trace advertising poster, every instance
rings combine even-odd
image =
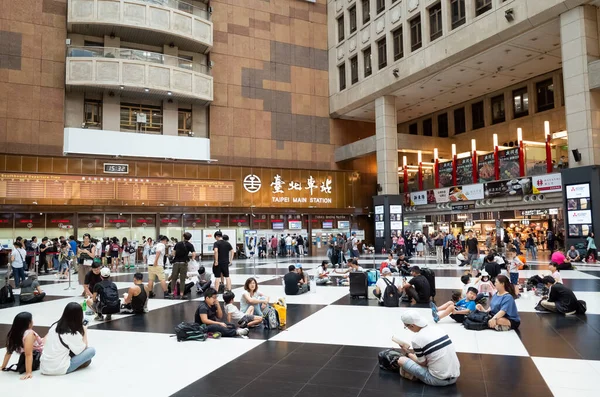
[[[586,184],[570,185],[565,186],[565,192],[567,200],[567,231],[569,237],[587,237],[593,226],[591,208],[591,199],[590,186],[587,182]]]
[[[521,179],[516,179],[492,182],[485,183],[485,198],[493,198],[532,194],[531,178],[523,178]]]
[[[433,191],[433,195],[435,199],[435,203],[445,203],[450,201],[449,194],[449,190],[451,189],[445,188],[442,188],[438,189],[434,189]]]
[[[457,185],[465,185],[473,183],[473,170],[472,157],[462,158],[457,160]]]
[[[439,163],[439,186],[444,187],[451,187],[453,184],[453,178],[452,173],[453,169],[452,165],[452,161],[443,162]]]
[[[520,177],[519,158],[519,148],[515,148],[511,149],[505,150],[499,152],[500,179],[514,179]]]
[[[410,195],[411,205],[413,206],[422,205],[426,205],[427,203],[427,191],[420,191],[418,192],[411,192]]]
[[[246,255],[250,258],[256,254],[257,236],[257,231],[255,230],[245,230],[244,233],[244,250]]]
[[[478,177],[480,182],[489,182],[495,180],[495,171],[494,167],[495,163],[494,154],[493,152],[482,156],[478,156]]]
[[[552,174],[542,175],[532,177],[532,185],[533,193],[536,194],[546,193],[553,192],[560,192],[562,189],[562,179],[560,173],[556,173]]]

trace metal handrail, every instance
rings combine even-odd
[[[108,47],[76,46],[68,46],[67,57],[111,58],[133,60],[162,64],[176,67],[209,75],[209,68],[204,64],[195,63],[186,59],[154,52],[139,50]]]
[[[136,1],[158,5],[182,11],[186,12],[204,19],[209,20],[209,15],[208,11],[201,8],[192,4],[183,1],[177,0],[134,0]]]

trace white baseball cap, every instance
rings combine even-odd
[[[381,274],[383,275],[386,274],[390,274],[392,273],[390,269],[387,267],[386,267],[382,270]]]
[[[101,277],[107,278],[111,276],[110,268],[106,267],[103,267],[101,270]]]
[[[403,312],[401,316],[401,318],[402,322],[406,325],[415,325],[421,328],[425,327],[429,324],[419,315],[419,313],[413,310],[408,310],[404,312]]]

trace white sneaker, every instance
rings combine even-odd
[[[249,331],[248,328],[239,328],[241,329],[237,329],[236,334],[239,336],[244,336],[248,335]]]

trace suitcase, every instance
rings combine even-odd
[[[430,287],[430,291],[431,297],[435,297],[436,293],[435,282],[435,274],[431,269],[427,268],[422,268],[421,270],[421,274],[428,280]]]
[[[367,274],[364,272],[351,272],[349,274],[350,296],[353,298],[364,296],[366,298],[368,298],[368,289]]]
[[[287,312],[287,308],[284,306],[277,303],[276,303],[272,305],[273,307],[277,312],[279,316],[280,326],[285,326],[286,324]]]

